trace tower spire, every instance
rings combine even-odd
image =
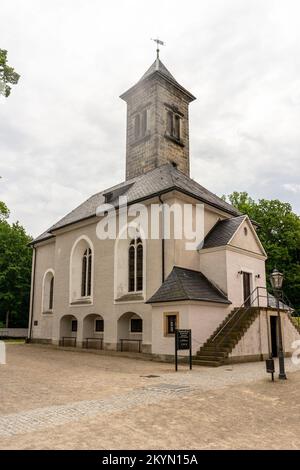
[[[159,38],[153,39],[151,37],[151,41],[152,39],[155,43],[156,41],[157,47],[156,51],[157,55],[157,57],[156,58],[158,64],[159,58],[159,51],[160,53],[159,45],[165,45],[165,44],[162,40],[158,39]]]

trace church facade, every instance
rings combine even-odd
[[[233,361],[256,360],[275,355],[278,341],[278,319],[273,297],[267,293],[265,270],[266,253],[257,235],[255,226],[249,218],[190,178],[189,129],[189,105],[196,98],[181,86],[158,58],[137,83],[121,96],[127,106],[126,180],[92,196],[33,241],[33,261],[29,329],[29,340],[33,342],[47,342],[58,346],[135,352],[167,360],[173,358],[175,328],[192,329],[192,346],[195,363],[214,366]],[[99,211],[99,206],[111,207],[118,227],[121,217],[121,201],[126,200],[128,210],[136,205],[142,205],[149,226],[153,225],[153,206],[158,207],[159,219],[158,237],[145,236],[144,230],[137,224],[133,235],[117,232],[114,237],[99,238],[99,222],[103,221],[109,211]],[[193,249],[187,248],[189,239],[185,236],[185,219],[173,217],[173,224],[166,235],[165,220],[175,206],[183,214],[185,205],[191,207],[191,221],[195,222],[197,207],[201,207],[201,236],[197,245]],[[292,342],[300,337],[291,320],[289,310],[282,305],[282,318],[285,353],[292,353]],[[131,214],[128,221],[133,222],[137,219]],[[179,227],[183,235],[175,236]]]

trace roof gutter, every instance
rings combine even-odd
[[[161,278],[162,276],[162,283],[164,282],[165,278],[165,242],[164,223],[164,204],[160,194],[158,197],[162,207],[162,231],[161,250],[161,259],[162,273]]]

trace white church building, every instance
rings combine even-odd
[[[276,357],[278,348],[278,318],[273,297],[268,295],[266,288],[265,262],[267,255],[257,235],[255,224],[229,204],[190,178],[189,131],[189,104],[196,98],[174,78],[158,57],[139,81],[121,96],[127,107],[126,180],[93,195],[35,239],[32,243],[33,259],[29,328],[29,341],[47,343],[62,347],[88,348],[98,350],[132,352],[151,358],[171,360],[174,354],[174,334],[176,328],[192,329],[192,347],[195,364],[214,366],[230,362],[261,360],[272,354]],[[159,228],[157,237],[146,236],[140,224],[132,236],[119,232],[113,237],[102,239],[99,235],[99,227],[111,211],[98,211],[104,203],[110,206],[117,222],[121,219],[121,201],[126,199],[129,211],[139,203],[146,211],[147,223],[153,226],[152,206],[159,208]],[[178,221],[173,213],[173,224],[166,235],[165,220],[175,206],[179,209],[189,205],[194,223],[197,213],[197,206],[201,208],[201,228],[197,245],[192,249],[188,248],[189,238],[176,236],[177,228],[184,228],[185,220]],[[283,308],[281,313],[285,354],[292,353],[292,342],[300,337],[291,320],[289,311]],[[135,216],[131,215],[128,220],[135,223]]]

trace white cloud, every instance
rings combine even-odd
[[[190,123],[192,177],[218,194],[245,189],[254,197],[280,198],[291,202],[296,210],[300,212],[298,193],[285,187],[282,182],[287,180],[294,188],[299,186],[300,57],[298,50],[300,35],[298,24],[300,5],[297,0],[191,0],[185,4],[186,14],[182,14],[182,2],[178,0],[154,0],[149,4],[136,0],[129,2],[114,0],[107,2],[75,0],[12,0],[1,5],[0,47],[7,49],[9,62],[22,76],[8,100],[0,100],[0,188],[0,196],[10,208],[14,219],[18,219],[33,235],[37,235],[90,195],[124,179],[125,167],[125,134],[126,114],[125,105],[118,96],[136,82],[154,60],[155,46],[149,39],[158,33],[167,43],[161,54],[163,61],[177,79],[199,99],[191,104]]]
[[[283,185],[284,189],[286,189],[286,190],[296,194],[299,193],[300,193],[300,184],[287,183]]]

